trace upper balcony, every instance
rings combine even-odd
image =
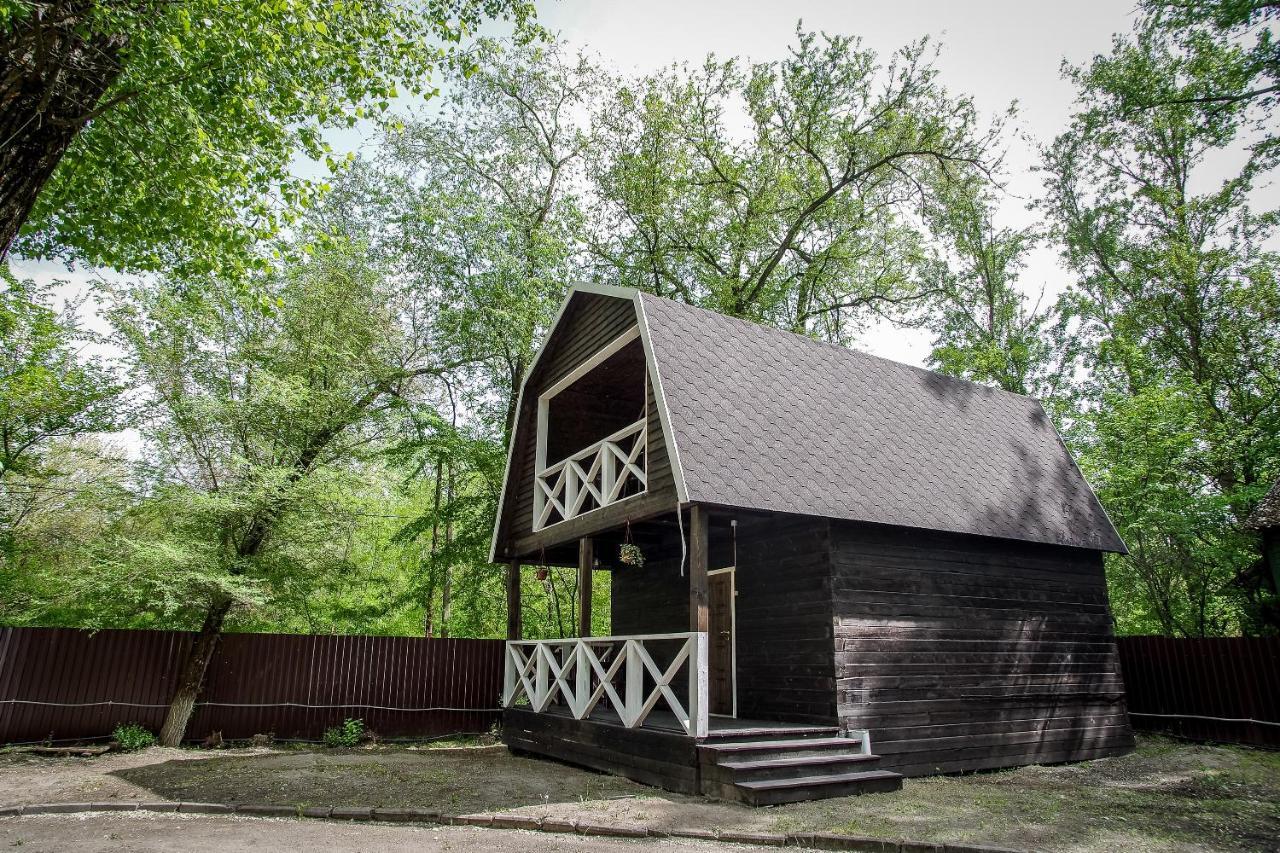
[[[581,361],[571,370],[544,390],[538,397],[536,451],[533,482],[532,532],[537,532],[647,492],[648,485],[648,425],[649,417],[648,370],[638,327],[633,326]]]
[[[644,492],[647,487],[647,418],[641,418],[566,458],[536,472],[535,513],[533,528],[537,531],[558,522],[568,520]]]

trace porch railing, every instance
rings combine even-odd
[[[647,486],[647,450],[646,419],[642,418],[567,458],[537,472],[535,493],[534,530],[540,530],[547,526],[614,503],[628,496],[628,486],[635,484],[642,492]]]
[[[545,712],[555,702],[562,704],[577,720],[587,718],[602,700],[606,700],[627,728],[639,727],[660,703],[670,710],[686,733],[693,737],[706,737],[708,729],[707,632],[678,633],[636,636],[591,637],[529,641],[507,641],[503,705],[508,708],[525,698],[534,712]],[[673,657],[659,666],[652,653],[654,644],[680,642]],[[687,671],[686,685],[677,686],[676,681],[682,667]]]

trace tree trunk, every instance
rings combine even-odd
[[[210,605],[203,624],[186,660],[159,736],[161,746],[178,747],[181,743],[205,678],[208,666],[212,658],[222,631],[223,624],[231,605],[231,599],[219,599]]]
[[[18,21],[0,35],[0,261],[4,261],[17,234],[29,216],[40,193],[71,144],[87,124],[104,94],[122,72],[119,56],[124,40],[106,35],[85,35],[85,18],[95,5],[89,0],[61,0],[18,15]]]
[[[454,471],[452,461],[447,468],[447,482],[446,505],[450,514],[446,519],[445,526],[445,546],[448,557],[443,567],[440,637],[446,639],[449,635],[449,624],[451,605],[451,562],[452,558],[451,547],[453,532],[451,512],[453,507],[454,493]]]
[[[434,595],[437,575],[436,574],[442,487],[443,464],[442,457],[437,457],[435,468],[435,475],[430,553],[428,568],[428,585],[424,605],[424,636],[430,638],[434,636]]]
[[[503,445],[507,445],[513,432],[518,414],[517,408],[520,388],[524,375],[525,368],[523,359],[519,359],[511,364],[509,377],[510,385],[506,407],[506,412],[504,422]]]

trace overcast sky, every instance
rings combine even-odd
[[[798,20],[807,28],[857,37],[883,55],[926,34],[944,45],[940,63],[944,83],[952,92],[971,94],[982,111],[994,115],[1016,100],[1020,106],[1016,130],[1044,143],[1063,129],[1070,114],[1073,92],[1059,74],[1062,60],[1080,63],[1108,48],[1113,33],[1128,31],[1133,15],[1132,2],[1043,2],[1036,0],[974,0],[963,2],[900,0],[896,3],[826,0],[775,2],[735,2],[731,0],[609,0],[564,0],[538,3],[540,22],[575,46],[584,46],[621,72],[645,72],[679,61],[699,61],[709,52],[761,61],[781,58],[793,40]],[[1024,202],[1038,191],[1038,179],[1031,172],[1036,153],[1031,142],[1011,137],[1008,158],[1010,196],[1001,207],[1002,225],[1022,225],[1034,221]],[[857,342],[861,349],[920,365],[929,351],[925,334],[877,327]],[[1051,248],[1040,249],[1021,281],[1027,292],[1056,294],[1068,281]],[[34,277],[71,279],[73,291],[82,287],[88,273],[68,274],[60,265],[16,263],[19,273]],[[335,144],[359,145],[359,135],[335,139]]]

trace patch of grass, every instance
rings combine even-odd
[[[119,744],[120,749],[127,752],[144,749],[156,744],[156,737],[151,731],[136,723],[118,724],[112,734],[112,740]]]
[[[1182,849],[1185,844],[1200,849],[1232,851],[1277,849],[1280,836],[1280,755],[1246,748],[1181,744],[1164,738],[1143,737],[1133,754],[1077,764],[908,780],[901,792],[799,804],[779,809],[773,827],[780,831],[825,831],[937,842],[983,842],[1033,848],[1081,851]]]
[[[362,720],[348,718],[340,725],[325,730],[322,738],[325,745],[329,747],[352,747],[358,745],[365,733],[365,726]]]

